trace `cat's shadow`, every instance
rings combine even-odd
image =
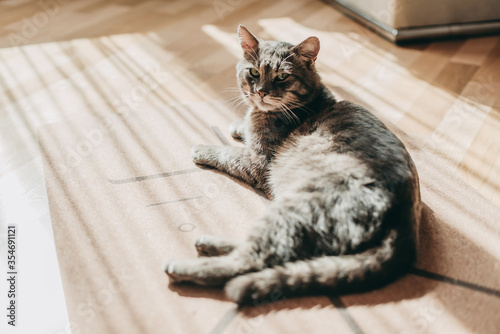
[[[174,284],[170,283],[168,285],[168,289],[182,297],[195,298],[208,298],[221,301],[230,301],[225,297],[223,289],[209,288],[188,283],[178,283]]]
[[[243,317],[255,317],[275,312],[297,309],[309,310],[333,307],[368,306],[383,304],[397,303],[407,300],[418,299],[433,291],[438,282],[426,279],[425,284],[416,284],[417,278],[421,283],[421,279],[412,274],[406,274],[395,281],[379,289],[363,293],[344,295],[330,295],[314,294],[287,298],[281,297],[272,301],[258,302],[251,304],[238,307],[238,310]],[[179,284],[169,284],[169,289],[180,296],[190,298],[208,298],[224,302],[233,303],[225,295],[223,290],[219,288],[211,288],[203,287],[188,283],[183,283]]]

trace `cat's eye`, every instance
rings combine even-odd
[[[276,77],[277,81],[283,81],[289,77],[289,74],[285,73],[279,73]]]
[[[255,78],[259,78],[260,76],[260,75],[259,71],[255,68],[251,68],[250,71],[251,76]]]

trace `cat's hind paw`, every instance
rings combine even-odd
[[[170,259],[165,262],[163,266],[164,271],[169,278],[171,283],[192,282],[199,284],[197,281],[198,274],[196,270],[196,265],[195,260],[188,259],[180,260],[172,260]]]
[[[168,260],[164,263],[163,268],[164,272],[168,275],[171,283],[178,283],[182,281],[182,280],[176,271],[176,265],[175,260]]]
[[[283,294],[279,286],[278,282],[271,282],[266,278],[267,274],[261,272],[251,273],[239,276],[229,281],[224,288],[227,297],[231,300],[240,305],[245,304],[258,304],[278,301],[283,299]]]

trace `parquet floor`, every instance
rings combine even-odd
[[[20,260],[23,266],[21,292],[20,317],[32,320],[23,324],[29,333],[59,333],[69,325],[63,296],[52,232],[37,132],[45,124],[72,120],[82,115],[102,115],[128,113],[140,118],[140,111],[215,101],[231,106],[231,98],[235,96],[235,63],[241,55],[236,38],[236,28],[241,22],[260,38],[289,41],[296,44],[312,34],[320,38],[321,46],[317,67],[324,81],[340,97],[362,104],[403,131],[428,151],[436,154],[413,157],[421,163],[438,155],[440,163],[457,175],[494,205],[500,209],[500,36],[492,36],[396,46],[375,35],[320,1],[295,0],[291,1],[235,0],[202,1],[62,0],[6,0],[0,2],[0,221],[2,244],[5,240],[5,225],[15,223],[21,227]]]

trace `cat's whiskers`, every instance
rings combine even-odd
[[[246,99],[248,99],[248,93],[243,92],[239,87],[233,86],[232,87],[228,87],[221,91],[220,93],[239,93],[239,95],[226,99],[224,102],[229,109],[237,109],[235,110],[241,109],[242,105],[243,105],[247,102]]]
[[[273,101],[279,104],[281,109],[287,113],[292,119],[291,120],[289,119],[291,122],[293,119],[293,123],[300,124],[300,120],[297,116],[285,103],[281,102],[281,99],[273,99]],[[295,121],[296,119],[296,123]]]
[[[234,103],[239,101],[239,100],[243,98],[240,96],[234,96],[236,97],[232,97],[225,100],[224,103],[230,103],[229,107],[230,106],[234,104]]]
[[[221,93],[234,92],[241,92],[240,88],[236,87],[228,87],[219,92]]]
[[[272,101],[278,104],[278,109],[282,115],[284,115],[287,120],[292,123],[293,121],[287,110],[286,110],[284,105],[280,100],[276,99],[272,99]]]
[[[280,105],[280,109],[290,123],[298,125],[300,124],[300,120],[298,118],[284,103],[280,102],[278,102]]]
[[[304,104],[293,101],[290,101],[286,103],[290,105],[291,105],[293,109],[298,109],[298,110],[306,112],[309,116],[310,115],[312,114],[310,113],[314,111],[312,110],[304,105]]]
[[[235,108],[237,112],[239,112],[243,109],[247,108],[249,106],[246,100],[244,99],[242,99],[236,106]]]
[[[291,124],[293,121],[288,114],[288,113],[282,104],[281,106],[280,104],[280,111]]]
[[[237,109],[235,110],[241,109],[242,105],[245,105],[247,101],[246,100],[243,96],[239,95],[241,96],[236,96],[228,99],[223,103],[228,103],[230,104],[226,106],[230,109]]]
[[[296,114],[287,106],[285,105],[287,104],[282,103],[283,106],[293,118],[296,122],[296,125],[299,125],[300,124],[300,120]]]

